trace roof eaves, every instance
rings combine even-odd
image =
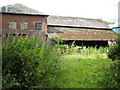
[[[87,27],[76,26],[72,26],[62,25],[57,25],[49,24],[46,26],[58,27],[62,27],[75,28],[83,28],[90,29],[94,29],[107,30],[113,30],[111,28],[107,28],[99,27],[89,27],[85,26]]]
[[[5,12],[0,12],[0,14],[6,14],[19,15],[25,15],[38,16],[44,16],[48,17],[50,15],[43,15],[39,14],[27,13],[17,13]]]

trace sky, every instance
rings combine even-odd
[[[27,6],[31,8],[39,11],[44,13],[48,15],[52,15],[65,16],[80,17],[87,18],[92,18],[96,19],[100,18],[106,21],[113,22],[118,22],[118,3],[120,0],[0,0],[1,4],[0,2],[0,7],[11,4],[20,3]]]

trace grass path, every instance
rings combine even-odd
[[[107,58],[108,57],[104,54],[94,55],[96,54],[86,55],[75,54],[71,55],[64,55],[61,57],[62,71],[61,75],[58,79],[59,84],[60,88],[104,88],[104,86],[103,86],[101,81],[103,81],[103,79],[105,76],[105,69],[109,68],[109,66],[111,62],[111,60]]]

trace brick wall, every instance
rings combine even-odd
[[[20,27],[20,22],[27,22],[28,24],[28,30],[35,30],[35,23],[37,22],[42,23],[42,31],[46,33],[47,31],[47,17],[45,16],[32,15],[28,15],[20,14],[21,15],[17,14],[2,14],[2,29],[5,30],[9,29],[9,21],[15,21],[17,24],[17,28],[19,31]]]

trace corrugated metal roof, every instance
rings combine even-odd
[[[114,32],[111,30],[105,30],[91,29],[80,28],[76,28],[62,27],[54,27],[48,26],[48,33],[49,37],[54,36],[54,35],[58,36],[63,40],[113,40],[118,39],[118,34]]]
[[[12,13],[16,13],[27,14],[34,14],[45,15],[47,15],[43,13],[30,8],[24,5],[17,3],[18,4],[14,4],[5,6],[2,7],[2,12]]]
[[[52,25],[63,26],[70,26],[79,27],[83,27],[98,28],[110,28],[108,25],[101,20],[97,19],[84,18],[76,17],[71,17],[57,16],[49,16],[48,19],[48,25]]]

